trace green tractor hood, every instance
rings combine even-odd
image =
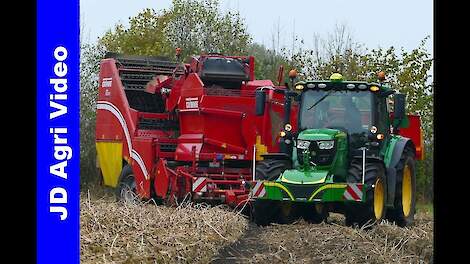
[[[279,177],[278,181],[293,184],[317,184],[326,182],[329,175],[335,171],[335,167],[339,167],[337,154],[332,163],[328,165],[316,166],[311,165],[309,161],[310,153],[302,158],[306,159],[301,166],[299,164],[296,146],[294,147],[293,156],[293,160],[294,168],[286,171]],[[298,135],[297,140],[304,140],[311,141],[311,144],[316,144],[316,141],[329,140],[335,140],[335,144],[340,144],[336,147],[337,151],[342,151],[346,149],[346,133],[336,129],[327,129],[308,129],[303,131]],[[339,160],[342,161],[341,154]]]
[[[321,128],[323,129],[307,129],[303,131],[298,135],[297,139],[302,140],[331,140],[336,139],[334,138],[341,134],[346,134],[337,129]]]

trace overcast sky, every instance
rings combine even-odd
[[[295,34],[305,41],[306,46],[311,48],[314,33],[324,37],[335,28],[335,24],[346,24],[355,41],[362,43],[369,49],[380,47],[404,47],[407,51],[416,48],[427,35],[431,37],[426,46],[428,50],[432,55],[433,27],[433,0],[401,0],[385,1],[363,0],[299,0],[295,1],[277,0],[220,0],[222,11],[238,10],[246,22],[248,29],[255,42],[262,43],[271,48],[274,25],[280,20],[281,28],[281,34],[284,39],[281,43],[290,47],[295,23]],[[152,8],[157,10],[170,7],[172,0],[80,0],[81,18],[84,25],[83,40],[87,42],[94,42],[100,36],[118,22],[128,25],[128,17],[137,15],[143,8]]]

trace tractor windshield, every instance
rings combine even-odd
[[[301,130],[315,128],[335,128],[344,130],[350,134],[367,132],[371,124],[372,94],[368,91],[335,91],[307,90],[302,95],[302,99],[299,123]]]

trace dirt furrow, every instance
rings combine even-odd
[[[432,216],[424,214],[418,215],[414,226],[410,228],[401,228],[386,222],[365,231],[359,228],[352,228],[344,226],[344,218],[340,215],[333,214],[328,220],[328,222],[317,225],[307,223],[303,221],[299,221],[291,225],[273,225],[266,227],[261,227],[251,224],[243,236],[236,242],[221,249],[217,256],[213,258],[212,263],[322,263],[431,263],[433,254],[433,225]]]

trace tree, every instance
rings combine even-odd
[[[129,19],[129,28],[125,28],[122,24],[117,24],[113,30],[109,30],[99,39],[99,43],[108,51],[109,51],[132,55],[169,55],[175,50],[171,46],[167,37],[164,33],[164,29],[171,17],[163,11],[159,12],[152,9],[145,9],[135,16]]]
[[[258,43],[254,43],[249,46],[246,55],[251,55],[255,57],[255,73],[256,79],[263,79],[272,80],[277,86],[277,82],[279,66],[284,65],[284,80],[287,80],[287,75],[289,70],[294,67],[290,61],[284,56],[275,50],[268,49],[264,46]],[[280,49],[282,53],[285,49]]]
[[[98,44],[86,44],[81,41],[80,79],[80,161],[81,183],[86,183],[91,181],[97,179],[96,169],[95,129],[96,107],[96,101],[98,93],[98,77],[100,61],[105,55],[104,47]]]
[[[202,1],[190,0],[173,0],[173,4],[170,9],[157,12],[152,9],[145,9],[137,15],[129,20],[129,28],[125,28],[122,24],[116,25],[113,30],[109,30],[99,41],[108,50],[133,55],[173,56],[176,47],[182,48],[182,58],[204,52],[216,52],[234,55],[246,53],[251,38],[243,21],[238,12],[228,12],[224,14],[219,11],[219,0],[206,0]]]

